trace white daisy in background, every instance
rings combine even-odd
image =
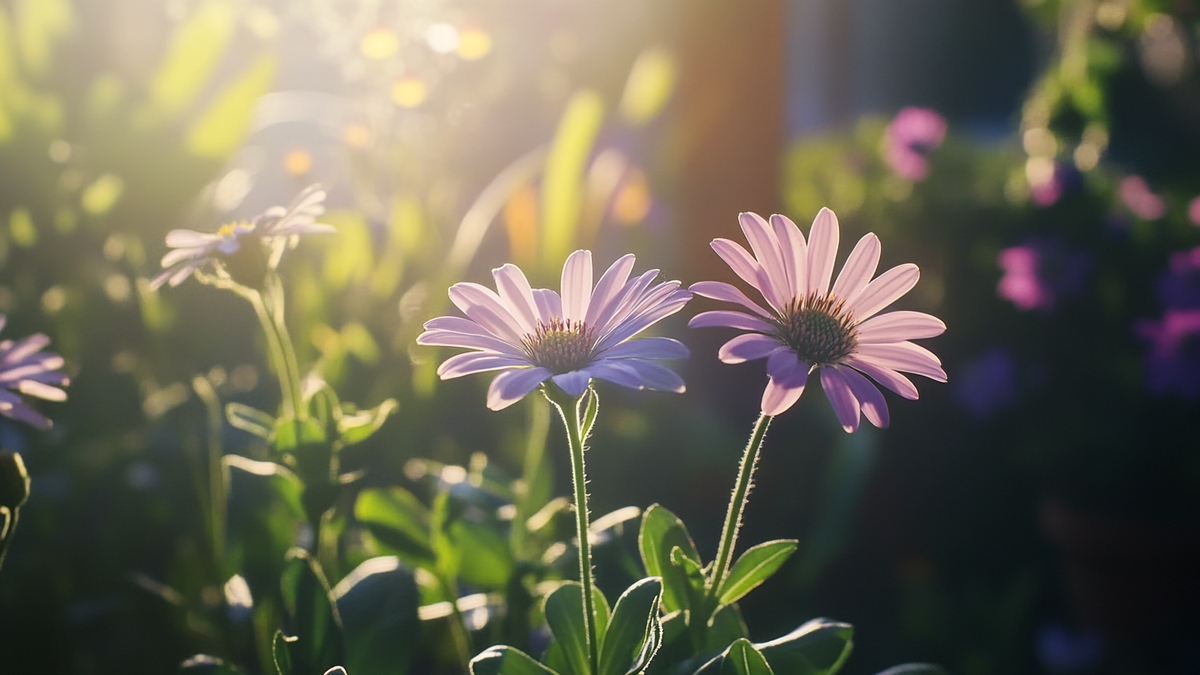
[[[572,398],[583,394],[593,377],[631,388],[684,392],[683,379],[654,360],[686,358],[689,350],[675,339],[663,337],[634,338],[638,333],[682,309],[692,295],[675,280],[652,285],[659,272],[653,269],[632,279],[628,278],[636,258],[629,254],[617,260],[593,287],[592,252],[579,249],[568,258],[563,268],[560,294],[548,289],[532,289],[521,269],[510,263],[492,271],[498,292],[474,283],[457,283],[449,289],[449,297],[467,318],[444,316],[430,320],[417,340],[419,344],[474,349],[447,359],[437,370],[443,380],[480,372],[500,370],[489,388],[487,406],[495,411],[510,406],[550,379]]]
[[[689,288],[697,295],[738,304],[749,312],[721,310],[700,313],[689,322],[690,327],[729,327],[749,331],[722,345],[718,357],[727,364],[765,358],[770,379],[762,397],[761,411],[770,417],[788,410],[802,395],[811,372],[818,371],[821,385],[845,431],[854,432],[860,424],[860,410],[875,427],[888,426],[888,409],[882,393],[863,374],[908,399],[918,399],[918,390],[903,373],[917,374],[945,383],[946,375],[937,356],[910,340],[938,336],[946,330],[943,322],[930,314],[911,311],[879,312],[913,288],[919,279],[919,269],[913,264],[901,264],[873,279],[882,249],[878,237],[870,232],[858,242],[830,288],[840,234],[835,214],[825,207],[815,217],[808,241],[788,217],[773,214],[768,222],[754,213],[742,213],[738,219],[754,255],[732,240],[716,239],[710,245],[741,279],[760,292],[768,306],[763,308],[731,284],[713,281],[698,282]]]
[[[172,230],[166,236],[165,244],[173,249],[164,256],[161,263],[164,270],[151,281],[151,287],[156,289],[165,283],[176,287],[204,265],[237,254],[244,246],[267,244],[277,246],[276,251],[282,252],[282,247],[278,245],[302,234],[325,234],[337,232],[332,226],[314,222],[323,212],[326,193],[319,185],[312,185],[304,190],[288,207],[275,206],[250,220],[222,225],[215,234],[183,229]]]
[[[18,341],[8,340],[0,341],[0,414],[26,423],[40,429],[49,429],[53,423],[22,400],[21,394],[52,401],[64,401],[67,397],[66,392],[61,389],[69,384],[69,378],[59,370],[64,366],[64,359],[57,354],[40,351],[51,342],[46,335],[38,333]],[[5,315],[0,315],[0,331],[7,321]]]

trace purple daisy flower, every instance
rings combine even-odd
[[[207,264],[238,253],[245,242],[253,241],[274,244],[304,234],[325,234],[337,232],[332,226],[314,222],[323,212],[326,193],[319,185],[312,185],[304,190],[288,207],[276,206],[249,220],[222,225],[215,234],[183,229],[172,230],[166,235],[165,244],[173,249],[162,258],[163,271],[150,282],[153,290],[166,283],[173,287],[178,285],[194,272]]]
[[[918,390],[903,373],[919,374],[944,383],[946,375],[937,356],[910,340],[938,336],[946,330],[942,321],[928,314],[906,310],[877,314],[916,285],[920,270],[913,264],[899,265],[873,279],[882,246],[874,233],[865,234],[852,251],[831,288],[840,231],[835,213],[824,207],[814,219],[808,242],[793,221],[782,215],[772,215],[769,223],[754,213],[743,213],[739,217],[742,229],[754,252],[753,258],[739,243],[716,238],[710,245],[741,279],[761,293],[769,306],[765,309],[732,285],[714,281],[697,282],[689,288],[697,295],[738,304],[752,313],[722,310],[703,312],[691,319],[690,327],[728,327],[751,331],[726,342],[719,351],[719,359],[730,364],[765,358],[770,379],[761,399],[762,414],[774,417],[792,407],[803,392],[810,372],[819,371],[822,387],[846,432],[856,431],[862,414],[878,428],[888,426],[888,409],[882,393],[863,374],[910,400],[918,398]]]
[[[593,269],[591,251],[579,250],[569,256],[562,271],[561,294],[547,289],[532,289],[521,269],[509,263],[492,271],[498,293],[476,283],[457,283],[448,290],[451,301],[469,318],[445,316],[430,320],[416,342],[423,345],[457,347],[475,350],[447,358],[437,370],[443,380],[480,372],[500,370],[489,388],[487,406],[494,411],[509,407],[549,379],[572,397],[583,395],[593,377],[634,389],[648,389],[683,393],[683,379],[654,360],[686,358],[689,350],[677,340],[664,337],[633,338],[639,333],[682,308],[693,295],[674,280],[652,285],[660,270],[651,270],[630,280],[635,257],[628,254],[617,260],[592,287]]]
[[[39,333],[18,341],[6,340],[0,341],[0,414],[26,423],[40,429],[49,429],[53,422],[25,403],[20,394],[52,401],[64,401],[67,397],[66,392],[61,389],[69,384],[69,378],[59,370],[64,366],[64,359],[57,354],[40,351],[50,343],[49,337]],[[0,331],[7,321],[5,315],[0,315]]]
[[[884,133],[882,151],[885,162],[898,174],[912,181],[919,181],[925,178],[929,169],[927,157],[935,149],[941,145],[944,140],[947,129],[946,120],[934,110],[916,107],[906,107],[899,111]]]

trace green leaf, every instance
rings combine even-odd
[[[700,557],[686,528],[681,520],[661,505],[655,504],[648,508],[643,515],[639,539],[639,549],[648,575],[661,577],[664,585],[662,604],[665,611],[670,612],[688,608],[690,596],[693,590],[684,569],[671,563],[671,553],[677,546],[685,557],[699,563]]]
[[[237,455],[224,455],[222,463],[228,483],[227,546],[226,574],[230,576],[239,572],[244,576],[255,598],[275,597],[287,552],[294,543],[297,529],[307,521],[301,501],[302,486],[296,476],[284,466],[271,462],[256,461]]]
[[[721,670],[721,675],[774,675],[773,670],[763,655],[749,640],[742,638],[734,642],[729,648],[725,655]]]
[[[589,386],[588,391],[588,398],[581,428],[581,437],[586,440],[590,434],[598,413],[598,393],[593,386]]]
[[[342,626],[330,589],[318,563],[303,549],[292,549],[288,554],[281,580],[281,591],[284,604],[290,618],[289,624],[298,639],[295,643],[289,644],[289,652],[294,665],[300,673],[322,672],[343,662]]]
[[[542,183],[542,261],[544,269],[557,268],[577,244],[577,231],[582,211],[585,168],[604,117],[604,101],[596,91],[580,90],[568,102],[555,134],[546,162]]]
[[[376,432],[399,406],[398,402],[394,399],[389,398],[379,405],[372,409],[361,411],[355,414],[343,416],[338,423],[338,431],[342,442],[347,445],[352,445],[366,440]]]
[[[269,91],[278,69],[278,59],[272,54],[267,53],[259,56],[246,70],[224,88],[212,103],[191,126],[185,137],[185,146],[192,155],[207,159],[221,159],[229,156],[242,145],[250,129],[255,108],[260,98]]]
[[[405,559],[419,565],[431,565],[434,557],[430,537],[430,513],[422,503],[408,491],[398,487],[365,489],[359,493],[354,508],[355,519],[367,528],[376,539]]]
[[[283,631],[277,630],[274,635],[272,642],[272,656],[278,675],[292,675],[293,671],[290,655],[290,649],[289,644],[296,642],[298,638],[285,636]]]
[[[707,649],[714,652],[723,651],[737,639],[749,637],[749,633],[737,605],[726,605],[715,611],[709,622],[705,637]]]
[[[569,666],[569,672],[563,675],[590,675],[591,670],[589,661],[588,636],[583,620],[583,588],[578,582],[568,581],[562,584],[546,598],[544,612],[547,623]]]
[[[237,10],[227,0],[210,0],[204,3],[183,22],[172,37],[166,56],[156,70],[149,84],[149,110],[142,114],[150,121],[159,122],[182,114],[208,81],[236,30]]]
[[[310,418],[302,421],[291,418],[279,418],[275,424],[270,439],[272,448],[275,452],[282,453],[295,452],[300,446],[321,444],[326,442],[324,427],[317,420]]]
[[[344,631],[346,651],[344,664],[349,672],[366,673],[407,672],[416,651],[420,629],[418,614],[419,594],[412,572],[393,556],[371,558],[359,565],[333,589],[333,597]]]
[[[482,589],[495,590],[503,588],[508,581],[513,569],[513,561],[507,539],[497,531],[483,523],[467,520],[457,520],[450,525],[449,531],[451,543],[457,550],[459,558],[458,572],[464,582]]]
[[[243,675],[243,671],[221,659],[210,655],[196,655],[189,658],[180,665],[179,671],[180,675]]]
[[[265,439],[269,438],[275,426],[275,420],[271,415],[247,405],[239,403],[228,403],[225,409],[226,417],[231,426],[255,435]]]
[[[721,583],[718,594],[720,604],[732,604],[773,575],[794,552],[798,544],[797,540],[778,540],[760,544],[748,549],[734,564],[727,576]]]
[[[556,641],[552,639],[542,656],[541,663],[552,670],[558,673],[571,673],[571,667],[566,657],[560,644]]]
[[[791,633],[775,640],[756,645],[777,672],[801,675],[831,675],[838,672],[849,656],[852,646],[853,627],[848,624],[820,618],[808,621]]]
[[[479,654],[469,662],[471,675],[559,675],[554,671],[539,663],[534,659],[526,654],[512,647],[504,646],[493,646]]]
[[[948,671],[938,665],[925,663],[913,663],[894,666],[878,673],[877,675],[949,675]]]
[[[612,611],[604,594],[599,588],[593,586],[593,613],[596,626],[596,631],[598,647],[603,644],[610,624],[611,616]]]
[[[650,577],[638,581],[628,588],[618,600],[613,612],[609,628],[602,642],[599,666],[599,675],[625,675],[639,658],[648,640],[654,640],[655,629],[661,634],[661,627],[658,623],[658,610],[662,592],[661,578]]]

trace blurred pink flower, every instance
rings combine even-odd
[[[173,248],[161,260],[163,271],[151,281],[151,288],[157,288],[168,282],[173,287],[178,285],[194,272],[210,262],[236,253],[241,249],[243,241],[265,241],[280,240],[304,234],[320,234],[335,233],[336,229],[330,225],[315,223],[315,219],[324,213],[325,191],[318,185],[312,185],[299,194],[289,207],[275,206],[250,220],[222,225],[215,234],[183,229],[171,230],[166,236],[166,246]]]
[[[1087,271],[1090,266],[1086,255],[1069,251],[1058,242],[1034,240],[1024,245],[1008,248],[1001,251],[997,263],[1004,273],[998,284],[997,291],[999,296],[1012,302],[1022,310],[1038,309],[1046,312],[1054,309],[1059,299],[1077,294],[1082,290]]]
[[[59,370],[64,366],[64,359],[58,354],[40,351],[50,343],[49,337],[39,333],[18,341],[8,340],[0,341],[0,414],[26,423],[40,429],[47,429],[52,426],[52,422],[25,403],[20,394],[52,401],[65,401],[68,395],[60,388],[69,385],[69,378]],[[0,331],[6,323],[6,317],[0,313]]]
[[[885,131],[883,139],[882,152],[885,162],[898,174],[912,181],[924,180],[928,172],[928,154],[941,145],[944,140],[947,128],[945,120],[934,110],[916,107],[906,107],[899,112]]]
[[[1144,366],[1148,388],[1154,393],[1163,394],[1174,391],[1189,399],[1200,399],[1200,309],[1166,310],[1161,322],[1146,320],[1139,322],[1135,329],[1139,335],[1151,344],[1145,359]]]
[[[1164,200],[1159,196],[1153,193],[1144,179],[1139,176],[1128,176],[1121,181],[1118,187],[1118,196],[1129,210],[1135,215],[1146,220],[1156,220],[1165,214],[1166,208]]]
[[[1200,227],[1200,197],[1196,197],[1189,202],[1188,209],[1188,216],[1191,223],[1196,226]]]
[[[877,428],[889,425],[888,409],[882,393],[862,373],[908,399],[918,399],[918,390],[903,373],[914,373],[945,383],[946,375],[937,356],[910,340],[938,336],[946,329],[942,321],[928,314],[904,310],[875,315],[910,290],[920,277],[917,265],[898,265],[872,280],[880,257],[881,244],[875,234],[866,234],[854,248],[831,288],[840,231],[835,213],[823,208],[814,219],[808,242],[790,218],[773,214],[769,223],[755,213],[740,214],[741,227],[754,252],[753,258],[739,243],[716,238],[710,245],[741,279],[761,293],[769,308],[765,308],[728,283],[712,281],[697,282],[689,288],[698,295],[739,305],[751,313],[723,310],[700,313],[689,322],[690,327],[728,327],[749,331],[722,345],[718,358],[730,364],[765,358],[770,378],[760,403],[763,415],[778,415],[792,407],[803,392],[810,372],[818,370],[823,389],[845,431],[856,431],[862,414]]]
[[[674,280],[650,286],[660,270],[651,270],[629,280],[635,259],[631,254],[618,259],[592,288],[593,269],[591,251],[577,250],[567,259],[562,272],[561,295],[549,289],[532,289],[522,271],[512,263],[493,270],[498,293],[476,283],[457,283],[448,290],[451,301],[468,317],[441,316],[429,321],[416,343],[475,350],[449,357],[437,370],[443,380],[481,372],[500,370],[488,389],[487,406],[496,411],[514,404],[549,379],[571,397],[580,397],[594,377],[627,387],[683,393],[685,387],[681,377],[654,360],[687,358],[688,348],[674,339],[663,337],[632,338],[659,321],[679,311],[693,295]]]

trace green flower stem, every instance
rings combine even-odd
[[[267,338],[269,351],[280,385],[283,401],[284,416],[297,417],[303,407],[297,382],[293,380],[290,366],[279,334],[278,325],[268,309],[261,294],[252,292],[246,294],[254,308]]]
[[[303,405],[303,394],[302,379],[297,357],[284,317],[285,311],[285,303],[281,283],[278,277],[273,277],[268,286],[272,294],[274,302],[270,303],[273,309],[270,313],[274,321],[279,338],[284,362],[288,367],[293,391],[296,398],[296,417],[301,420],[307,419],[308,415],[307,406]]]
[[[589,535],[589,514],[587,500],[584,454],[585,449],[580,416],[580,405],[582,397],[572,398],[552,383],[545,386],[546,395],[558,409],[565,425],[571,452],[580,570],[580,581],[582,585],[584,622],[588,642],[589,660],[592,674],[598,672],[598,642],[595,621],[592,568]]]
[[[714,567],[706,595],[713,610],[717,608],[718,591],[732,563],[734,549],[744,510],[752,484],[761,446],[773,417],[761,414],[754,428],[741,462],[735,488],[732,494]],[[708,620],[706,615],[702,620]]]
[[[6,529],[0,533],[0,568],[2,568],[7,554],[8,546],[14,536],[19,520],[20,508],[14,508],[9,510]]]

